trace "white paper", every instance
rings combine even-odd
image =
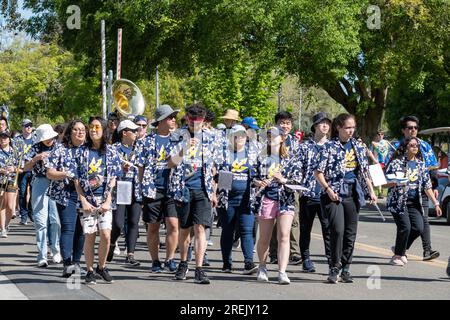
[[[132,182],[130,181],[117,181],[117,199],[116,203],[122,205],[127,205],[131,204],[132,200]]]
[[[227,171],[221,170],[223,171],[219,171],[218,188],[220,190],[231,190],[232,186],[233,178],[233,173],[229,171]]]
[[[299,185],[290,184],[286,184],[285,186],[290,189],[294,190],[295,191],[308,191],[309,189],[303,186]]]
[[[372,179],[373,185],[373,186],[377,187],[378,186],[384,185],[387,183],[386,178],[384,174],[380,164],[369,165],[369,172]]]

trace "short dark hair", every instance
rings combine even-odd
[[[419,127],[419,119],[415,116],[405,116],[400,119],[400,127],[403,129],[405,129],[408,121],[415,122]]]
[[[59,134],[65,133],[64,132],[66,128],[66,124],[62,123],[64,124],[56,124],[54,128],[55,131]]]
[[[275,116],[275,123],[278,123],[278,121],[283,120],[290,120],[291,122],[293,121],[293,117],[291,113],[286,111],[279,111]]]
[[[206,116],[205,119],[206,122],[212,122],[214,121],[216,117],[214,112],[210,110],[207,110]]]
[[[194,117],[200,117],[205,118],[205,117],[207,113],[207,109],[200,103],[195,103],[187,107],[186,112],[188,114]]]

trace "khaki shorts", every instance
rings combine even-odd
[[[112,212],[111,210],[102,214],[100,213],[96,213],[90,214],[84,213],[80,219],[84,234],[91,234],[95,233],[99,230],[112,230]]]

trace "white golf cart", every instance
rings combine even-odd
[[[449,180],[448,175],[449,168],[443,168],[442,167],[436,171],[436,177],[438,180],[438,187],[439,195],[438,199],[440,203],[442,211],[443,211],[442,218],[445,218],[448,224],[450,225],[450,184]],[[439,128],[434,128],[423,130],[419,132],[419,136],[426,136],[426,140],[431,141],[431,146],[439,146],[443,152],[447,155],[447,159],[448,159],[450,147],[450,127],[437,127]],[[434,204],[429,200],[430,216],[436,215],[434,209]]]

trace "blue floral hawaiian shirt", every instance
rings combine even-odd
[[[345,158],[345,148],[339,140],[339,138],[333,138],[325,144],[320,155],[320,159],[316,171],[322,172],[329,186],[339,197],[343,196],[342,192],[344,183],[345,170],[344,166]],[[370,199],[370,190],[367,184],[366,178],[369,178],[368,164],[368,160],[366,156],[366,147],[360,142],[354,138],[350,139],[353,148],[355,151],[354,155],[358,164],[359,168],[357,171],[357,181],[362,189],[365,199]],[[326,194],[325,190],[322,190],[322,194]],[[360,199],[361,202],[364,199]]]
[[[47,169],[51,168],[60,171],[69,172],[71,176],[75,179],[78,173],[76,160],[80,155],[81,146],[79,147],[67,147],[60,143],[51,153],[45,165]],[[69,201],[70,196],[74,189],[73,181],[66,179],[62,180],[52,181],[48,191],[49,197],[62,206],[67,206]]]
[[[220,156],[216,147],[217,145],[214,140],[214,136],[208,130],[202,129],[201,134],[198,134],[198,139],[202,141],[200,155],[202,158],[202,165],[204,184],[209,200],[212,201],[214,194],[213,188],[214,184],[213,177],[215,164],[217,163]],[[169,185],[169,195],[178,201],[189,202],[187,186],[185,189],[185,182],[189,169],[189,165],[184,159],[172,170]],[[187,128],[181,128],[172,134],[174,141],[178,141],[171,153],[172,158],[179,154],[180,150],[184,150],[183,154],[185,155],[189,145],[190,134]]]
[[[288,158],[282,158],[280,163],[281,173],[288,181],[289,184],[300,184],[302,178],[297,156],[290,154]],[[295,211],[295,192],[282,184],[278,184],[278,203],[280,212],[291,211]],[[253,180],[262,180],[270,178],[269,157],[265,154],[260,154],[257,159],[256,167],[256,171],[253,177]],[[256,188],[253,188],[251,194],[251,207],[253,214],[258,215],[262,207],[261,205],[264,192],[258,192]]]
[[[400,214],[404,214],[407,209],[406,203],[408,198],[408,191],[409,179],[407,185],[399,185],[389,188],[388,193],[387,204],[387,208],[391,213]],[[417,179],[418,193],[420,195],[422,191],[428,189],[432,187],[431,181],[428,170],[424,162],[420,160],[417,160],[417,176],[414,178]],[[394,174],[397,172],[402,172],[406,175],[408,159],[405,156],[401,159],[395,159],[391,161],[386,169],[386,174]],[[422,213],[423,215],[422,199],[421,195],[419,197],[420,205]]]
[[[248,178],[251,182],[252,177],[256,174],[256,170],[257,159],[258,155],[255,148],[253,148],[247,143],[245,148],[245,152],[247,159],[249,167],[248,174]],[[231,151],[228,147],[225,151],[225,155],[221,158],[222,162],[218,164],[218,171],[224,170],[225,171],[231,171],[232,161]],[[228,202],[229,190],[218,189],[218,207],[226,209],[228,208]]]
[[[14,146],[10,146],[9,151],[4,150],[0,148],[0,167],[2,168],[8,166],[10,166],[17,167],[19,163],[18,152],[17,148]],[[9,173],[7,179],[5,179],[9,182],[13,182],[15,178],[15,173]],[[0,181],[3,181],[5,178],[4,174],[0,174]]]
[[[102,203],[97,203],[96,198],[89,184],[88,176],[89,166],[89,148],[85,145],[79,149],[79,155],[76,159],[77,173],[77,178],[83,191],[87,201],[92,205],[98,208]],[[104,202],[110,193],[112,197],[111,208],[115,210],[115,198],[110,185],[110,181],[114,178],[119,178],[122,176],[121,161],[116,149],[110,145],[106,145],[106,186],[102,198],[102,202]]]
[[[131,167],[126,175],[127,177],[132,175],[134,195],[136,202],[142,202],[142,186],[140,182],[137,168]],[[145,138],[136,142],[131,153],[130,158],[125,160],[130,162],[135,165],[138,161],[137,159],[141,150],[140,148],[136,146],[142,142],[138,142],[141,141],[147,138]],[[121,151],[121,143],[119,142],[112,145],[117,152],[120,157],[124,158],[125,156]],[[123,180],[125,175],[124,171],[122,176],[117,180]]]
[[[320,158],[320,154],[317,149],[317,143],[312,139],[300,144],[300,145],[297,151],[297,156],[299,160],[299,164],[300,170],[302,176],[302,180],[301,185],[309,190],[303,192],[303,196],[311,198],[316,198],[320,195],[316,193],[316,187],[318,183],[315,178],[314,173],[319,163]]]
[[[59,143],[55,141],[51,147],[47,147],[42,143],[37,143],[32,146],[29,151],[24,157],[27,162],[32,160],[33,157],[39,154],[44,152],[48,152],[50,153],[54,150],[59,146]],[[45,177],[46,175],[46,164],[48,161],[48,157],[44,160],[38,161],[38,162],[34,164],[32,171],[34,176],[39,177]]]
[[[425,165],[427,168],[434,167],[438,167],[439,165],[435,155],[429,143],[423,140],[419,139],[418,139],[420,143],[420,148],[422,156],[424,160]],[[384,163],[388,163],[392,156],[394,152],[400,145],[404,140],[404,136],[399,140],[394,142],[392,145],[395,149],[390,148],[390,151]]]

